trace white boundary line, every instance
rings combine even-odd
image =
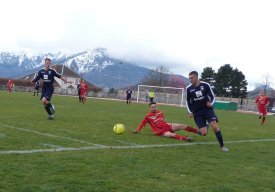
[[[14,150],[4,151],[0,151],[0,155],[9,154],[29,154],[38,153],[53,152],[72,151],[86,151],[90,150],[109,149],[134,149],[153,148],[172,147],[186,146],[197,145],[214,145],[212,144],[218,145],[218,143],[216,142],[196,142],[192,143],[188,143],[168,144],[159,144],[145,145],[125,146],[92,146],[75,148],[71,147],[67,148],[45,149],[22,150]],[[245,143],[264,142],[274,142],[275,140],[275,139],[260,139],[256,140],[246,140],[230,141],[224,142],[232,144],[236,143]]]
[[[71,138],[69,137],[59,136],[47,133],[45,133],[41,132],[28,129],[16,127],[8,125],[1,125],[2,127],[7,128],[14,129],[22,131],[34,133],[36,134],[50,137],[59,138],[72,141],[82,143],[88,144],[100,147],[108,147],[103,145],[93,143],[80,140]]]

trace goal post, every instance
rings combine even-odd
[[[150,90],[154,91],[155,95],[155,101],[158,103],[163,103],[168,104],[179,105],[182,107],[183,107],[183,103],[185,99],[185,93],[184,95],[185,90],[184,88],[172,87],[153,86],[145,85],[138,85],[137,97],[137,102],[148,102],[148,96],[149,90]]]

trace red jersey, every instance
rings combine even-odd
[[[7,84],[7,87],[11,88],[13,85],[13,81],[11,80],[9,80]]]
[[[139,131],[144,127],[145,127],[148,122],[151,127],[152,132],[157,135],[161,135],[168,131],[171,131],[171,125],[168,124],[164,119],[163,113],[161,111],[157,110],[155,113],[151,112],[150,112],[147,114],[139,125],[137,129],[137,131]]]
[[[86,92],[88,88],[87,84],[84,82],[83,81],[80,85],[80,91],[81,89],[80,93],[81,91],[80,95],[84,96],[84,95]]]
[[[255,103],[259,106],[257,107],[266,107],[266,106],[269,102],[269,100],[267,96],[259,96],[261,95],[257,96]]]

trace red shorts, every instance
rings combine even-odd
[[[167,126],[161,130],[158,130],[154,132],[155,135],[160,136],[164,135],[164,133],[166,133],[168,131],[173,132],[172,129],[172,125],[169,125]]]
[[[85,97],[86,93],[86,89],[85,91],[81,90],[80,95],[81,97]]]
[[[267,110],[265,106],[258,106],[259,115],[260,114],[266,115],[267,114]]]

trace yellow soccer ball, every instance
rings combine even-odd
[[[119,123],[120,124],[115,124],[113,130],[117,135],[122,134],[125,132],[125,128],[124,125]]]

